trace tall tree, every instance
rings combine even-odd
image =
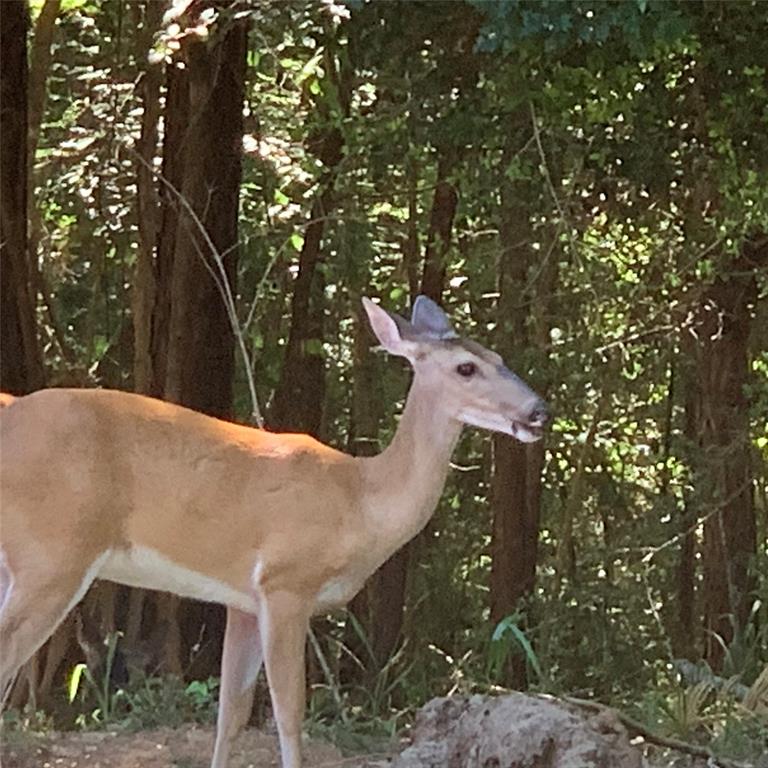
[[[161,24],[162,6],[158,3],[133,4],[134,19],[138,32],[136,42],[137,60],[145,63],[139,86],[143,106],[140,135],[136,148],[137,158],[136,165],[139,249],[136,262],[132,298],[134,333],[134,388],[138,393],[151,394],[156,387],[152,351],[152,333],[153,311],[156,299],[156,251],[160,218],[158,184],[153,174],[153,163],[158,150],[159,124],[162,103],[160,97],[163,69],[159,62],[151,62],[148,55],[153,37]]]
[[[185,52],[189,121],[182,136],[167,135],[163,152],[178,153],[183,171],[183,181],[173,192],[171,204],[179,210],[174,245],[168,354],[164,394],[167,399],[216,416],[231,416],[234,367],[234,331],[228,305],[233,298],[238,254],[238,206],[241,172],[244,90],[246,60],[247,24],[243,19],[225,23],[213,43],[189,37]]]
[[[406,600],[410,554],[414,542],[409,542],[385,562],[373,579],[373,628],[372,646],[377,663],[382,667],[391,656],[401,638]],[[458,196],[454,181],[448,178],[446,168],[454,165],[442,155],[438,160],[436,172],[437,180],[431,204],[428,234],[425,246],[420,293],[428,296],[437,303],[442,303],[446,282],[447,262],[451,246]]]
[[[495,435],[493,441],[493,471],[491,485],[492,533],[491,540],[490,615],[493,625],[520,609],[520,600],[532,594],[538,555],[538,545],[543,443],[523,444],[507,436]],[[530,274],[533,261],[531,218],[533,214],[531,207],[536,192],[530,178],[512,182],[505,178],[501,184],[499,235],[498,292],[496,348],[512,368],[528,376],[530,358],[532,308],[535,302],[530,282]],[[527,110],[520,108],[514,121],[518,131],[511,131],[502,157],[502,169],[507,168],[525,143],[528,123]],[[507,682],[522,689],[526,684],[525,662],[513,656]]]
[[[193,5],[181,20],[187,29],[181,46],[184,68],[169,64],[163,144],[163,172],[160,182],[162,213],[153,279],[144,282],[154,293],[150,366],[143,386],[164,398],[214,416],[231,417],[234,364],[234,301],[238,256],[238,222],[248,21],[223,16],[213,29],[210,40],[198,37],[195,30],[206,23],[200,15],[205,8]],[[182,671],[182,637],[199,638],[201,623],[206,629],[207,658],[198,672],[212,670],[217,662],[224,622],[224,611],[217,607],[190,606],[179,616],[177,598],[165,597],[161,609],[167,628],[165,657],[168,670]],[[151,144],[152,125],[144,125],[143,140]]]
[[[351,83],[347,58],[340,58],[336,31],[329,22],[324,27],[325,45],[323,56],[325,75],[319,82],[314,102],[313,128],[308,138],[308,148],[321,164],[322,170],[305,229],[291,303],[291,320],[279,378],[269,418],[270,425],[276,429],[306,432],[318,436],[321,428],[325,393],[325,362],[322,350],[325,308],[323,267],[324,263],[323,237],[336,204],[334,190],[338,168],[344,156],[344,139],[341,127],[342,120],[348,115]]]
[[[697,339],[689,348],[693,355],[694,375],[690,382],[694,393],[688,402],[694,424],[697,447],[695,463],[698,513],[704,524],[702,557],[703,577],[702,583],[705,637],[705,659],[717,669],[723,661],[723,651],[745,628],[754,601],[752,561],[757,552],[757,537],[747,395],[750,362],[749,345],[752,312],[757,296],[756,272],[768,265],[768,237],[763,235],[746,241],[738,258],[715,280],[702,297],[692,331]]]
[[[43,387],[45,378],[37,333],[35,314],[35,298],[27,249],[28,123],[27,89],[28,75],[26,41],[28,24],[27,3],[23,0],[11,0],[0,4],[0,274],[0,307],[1,327],[0,388],[11,393],[22,394]]]

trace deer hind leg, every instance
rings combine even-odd
[[[212,768],[225,768],[234,739],[248,721],[252,707],[256,681],[263,660],[257,617],[230,607],[227,610],[227,621],[224,639],[216,739],[212,764]]]
[[[29,553],[13,558],[6,558],[0,550],[0,702],[2,702],[19,668],[43,645],[70,610],[82,597],[96,576],[106,554],[96,558],[93,563],[74,566],[68,553],[49,552],[43,557],[31,557]]]

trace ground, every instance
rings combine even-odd
[[[87,732],[56,733],[45,737],[13,734],[4,738],[0,758],[1,768],[208,768],[213,745],[214,732],[211,727],[190,726],[178,729],[162,729],[129,733]],[[279,768],[275,736],[250,729],[239,737],[230,768]],[[306,768],[390,768],[391,760],[384,754],[344,758],[339,751],[330,745],[315,741],[306,743]],[[643,763],[648,768],[705,768],[706,763],[678,755],[676,759],[657,759]]]
[[[768,768],[768,754],[751,762],[723,762],[692,755],[695,748],[677,743],[673,750],[633,734],[614,710],[583,706],[551,697],[512,693],[502,696],[455,696],[433,700],[419,711],[406,743],[391,745],[390,753],[345,756],[333,746],[318,740],[307,740],[304,751],[306,768],[736,768]],[[182,728],[115,732],[67,732],[38,735],[10,730],[1,735],[0,764],[4,768],[208,768],[213,753],[214,727],[189,725]],[[276,733],[249,728],[236,741],[228,768],[278,768],[279,762]]]
[[[28,735],[10,734],[3,739],[0,764],[4,768],[205,768],[209,766],[213,748],[214,732],[212,727],[190,726],[177,729],[163,729],[125,733],[101,732],[76,732],[56,733],[43,737],[32,737]],[[229,768],[276,768],[279,764],[275,735],[249,729],[238,738]],[[306,768],[383,768],[389,763],[385,756],[358,758],[344,758],[339,751],[330,745],[315,741],[306,743]]]

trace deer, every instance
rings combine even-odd
[[[421,531],[434,513],[445,483],[452,453],[464,424],[507,434],[527,443],[540,439],[550,416],[543,400],[505,365],[498,354],[458,335],[441,307],[425,296],[416,298],[409,321],[364,297],[364,308],[377,341],[389,354],[406,358],[414,375],[392,443],[376,456],[352,457],[303,434],[275,433],[210,417],[174,404],[135,394],[103,389],[45,389],[7,402],[0,415],[0,692],[7,689],[21,665],[39,649],[96,578],[223,604],[227,608],[216,731],[211,768],[226,768],[234,739],[250,716],[257,674],[265,667],[283,768],[301,768],[301,731],[305,706],[305,645],[311,616],[345,605],[392,554]]]

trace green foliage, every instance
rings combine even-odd
[[[739,699],[728,686],[718,688],[713,682],[703,680],[689,687],[675,682],[671,687],[660,685],[651,692],[647,692],[639,709],[641,719],[652,731],[696,744],[707,746],[715,756],[735,760],[756,760],[765,754],[768,743],[768,714],[765,683],[768,678],[767,672],[762,682],[761,695],[762,706],[758,711],[745,705],[746,699]]]
[[[212,724],[216,718],[218,679],[185,682],[174,676],[162,677],[138,677],[124,692],[126,709],[120,721],[121,726],[133,730],[165,726],[178,727],[186,723]]]
[[[636,710],[669,733],[707,740],[725,753],[759,742],[759,724],[716,690],[670,683],[667,667],[678,654],[678,579],[683,525],[692,513],[694,546],[701,553],[707,489],[691,470],[699,448],[687,431],[686,351],[695,333],[691,318],[697,299],[731,271],[747,235],[768,232],[768,99],[764,54],[768,14],[761,3],[611,2],[486,1],[465,3],[348,3],[349,20],[311,4],[264,3],[249,9],[254,21],[248,56],[237,310],[252,357],[260,402],[272,399],[290,328],[290,303],[314,199],[329,183],[329,167],[318,158],[317,136],[331,126],[343,134],[342,158],[332,173],[334,205],[323,234],[324,337],[310,340],[305,351],[322,358],[328,376],[321,437],[345,449],[355,428],[351,396],[360,370],[354,335],[362,292],[404,309],[420,273],[440,161],[460,198],[446,262],[446,304],[467,336],[509,347],[512,367],[546,391],[557,418],[546,441],[536,587],[527,602],[495,628],[489,622],[491,450],[487,435],[464,435],[436,518],[412,549],[403,644],[377,672],[366,633],[350,619],[337,622],[318,648],[326,658],[309,713],[315,731],[387,737],[424,699],[449,692],[493,689],[499,669],[513,653],[524,656],[536,685],[558,692],[578,692]],[[47,104],[32,180],[39,222],[33,223],[40,271],[51,301],[38,314],[53,382],[130,386],[131,351],[121,332],[131,324],[132,271],[138,247],[135,169],[130,151],[140,132],[139,76],[145,61],[119,3],[71,1],[59,21]],[[212,719],[215,686],[148,677],[117,693],[88,678],[72,682],[88,712],[136,727]],[[759,555],[753,567],[756,596],[766,594],[766,483],[768,388],[766,269],[758,266],[748,389]],[[511,211],[523,226],[518,245],[531,259],[518,291],[526,316],[523,340],[497,306],[502,232]],[[725,674],[751,686],[767,661],[765,600],[725,644]],[[368,399],[381,421],[375,443],[389,440],[406,384],[400,365],[378,366]],[[370,675],[351,685],[338,680],[351,632],[364,648],[356,664]],[[694,629],[685,650],[695,655],[702,648],[700,560],[696,560]],[[239,415],[250,412],[241,361],[234,398]],[[402,255],[415,244],[415,264]]]
[[[88,694],[96,701],[96,708],[91,710],[87,715],[81,715],[78,719],[80,725],[85,726],[91,723],[103,726],[114,720],[123,692],[112,690],[111,679],[120,633],[112,633],[104,641],[106,648],[103,670],[100,678],[84,663],[76,664],[69,675],[67,683],[67,696],[71,705],[82,691],[84,700],[88,698]],[[81,684],[84,679],[88,685],[88,693],[81,688]]]
[[[523,629],[519,626],[522,618],[521,614],[513,614],[501,620],[496,627],[492,635],[488,661],[490,672],[494,677],[500,677],[511,653],[518,648],[523,652],[526,662],[536,674],[536,681],[540,684],[545,683],[545,678],[537,655]]]
[[[10,708],[6,708],[0,717],[0,725],[5,740],[10,734],[22,733],[27,734],[45,734],[53,730],[54,724],[50,713],[35,709],[27,708],[23,711]]]
[[[677,3],[647,0],[600,2],[558,2],[554,0],[475,0],[474,5],[485,16],[485,23],[478,37],[477,50],[484,53],[511,53],[523,46],[523,55],[532,55],[532,51],[524,48],[523,43],[539,44],[543,42],[547,54],[572,55],[574,51],[592,46],[603,48],[625,46],[634,56],[652,53],[653,45],[675,43],[689,30],[686,15]]]
[[[133,678],[127,686],[114,689],[110,688],[108,677],[101,681],[94,681],[86,666],[77,664],[70,679],[69,691],[70,703],[76,704],[78,712],[74,720],[79,727],[88,730],[110,728],[133,730],[167,727],[180,727],[187,723],[213,724],[216,717],[218,679],[185,682],[175,676],[151,677],[140,675]],[[88,684],[87,689],[78,688],[80,670]]]

